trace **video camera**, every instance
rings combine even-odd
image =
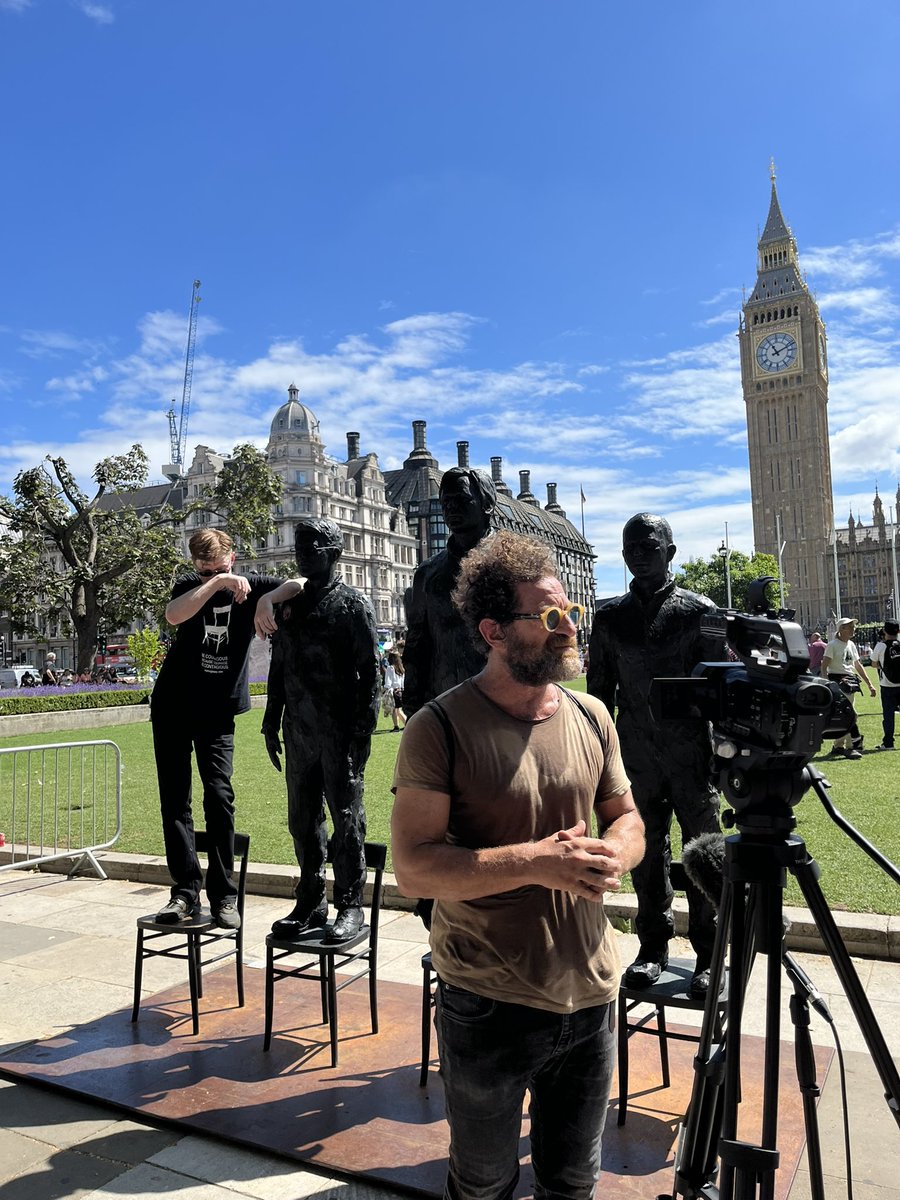
[[[704,622],[705,632],[724,634],[737,660],[699,663],[688,678],[656,678],[651,682],[650,703],[656,720],[706,720],[713,726],[714,770],[720,773],[720,788],[738,813],[775,791],[794,805],[808,786],[799,777],[826,737],[838,737],[848,732],[855,720],[852,705],[836,683],[808,674],[809,654],[802,628],[791,620],[792,612],[768,609],[765,592],[774,577],[764,576],[750,584],[748,599],[749,615],[724,609]]]

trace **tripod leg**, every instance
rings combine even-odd
[[[690,1101],[684,1121],[677,1151],[673,1195],[692,1197],[704,1195],[705,1189],[713,1187],[716,1172],[717,1150],[716,1140],[722,1117],[722,1086],[724,1067],[724,1043],[717,1000],[724,975],[733,904],[733,883],[726,879],[721,899],[710,970],[710,980],[697,1052],[694,1062],[694,1077]]]
[[[797,880],[841,983],[883,1085],[888,1106],[896,1121],[900,1124],[900,1077],[870,1004],[818,883],[818,866],[808,854],[805,860],[792,864],[790,868]]]
[[[812,1200],[825,1200],[825,1195],[816,1101],[821,1094],[817,1081],[813,1046],[809,1030],[810,1022],[809,1005],[805,993],[785,964],[793,983],[795,992],[790,1001],[791,1018],[795,1028],[795,1063],[802,1100]]]

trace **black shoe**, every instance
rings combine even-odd
[[[649,987],[657,983],[668,962],[667,956],[661,961],[638,957],[624,972],[623,982],[628,988],[641,989]]]
[[[229,898],[217,905],[212,906],[212,914],[214,922],[219,928],[237,930],[241,928],[241,918],[234,900]]]
[[[364,923],[364,915],[362,909],[355,907],[349,907],[340,911],[325,939],[328,943],[338,943],[350,940],[359,933]]]
[[[325,927],[327,920],[327,906],[320,906],[311,911],[296,905],[288,916],[273,923],[271,930],[276,937],[288,940],[294,939],[307,930]]]
[[[892,751],[896,749],[893,743],[889,744],[883,742],[877,746],[876,745],[876,750],[883,751]]]
[[[200,903],[188,901],[184,896],[174,896],[156,915],[156,921],[165,924],[177,924],[190,919],[199,915],[201,911]]]
[[[695,970],[689,986],[689,995],[696,999],[704,999],[708,993],[710,982],[710,972],[709,968]],[[719,986],[719,994],[721,995],[724,990],[724,978],[721,978]]]
[[[844,751],[844,757],[850,760],[860,760],[863,756],[861,752],[857,749],[854,748]]]

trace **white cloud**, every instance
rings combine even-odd
[[[678,440],[700,436],[729,437],[745,425],[745,413],[734,336],[729,335],[718,341],[674,352],[661,360],[653,360],[644,366],[663,369],[634,370],[625,377],[624,384],[632,393],[635,412],[623,418],[625,425],[652,430]]]
[[[78,9],[86,16],[100,25],[105,25],[113,23],[115,19],[115,15],[113,9],[108,5],[90,2],[92,0],[75,0],[74,6]]]
[[[104,352],[107,348],[104,341],[81,338],[59,330],[24,330],[20,336],[20,352],[33,359],[56,358],[73,354],[89,355]]]
[[[704,306],[711,306],[721,304],[727,300],[735,302],[736,307],[742,293],[740,287],[727,287],[722,289],[709,299],[700,300],[700,304]]]
[[[737,306],[734,309],[730,308],[695,323],[696,327],[702,328],[720,325],[730,325],[736,328],[739,320],[739,314]]]
[[[804,270],[817,279],[823,277],[835,280],[845,286],[855,285],[880,274],[882,269],[879,260],[900,258],[900,229],[895,229],[869,240],[852,240],[842,245],[822,247],[811,247],[803,250],[801,257]]]
[[[23,11],[31,6],[32,0],[0,0],[0,11],[6,11],[18,13]]]
[[[109,379],[109,372],[105,367],[98,365],[75,374],[49,379],[46,384],[48,390],[75,397],[79,396],[85,393],[94,393],[99,385]]]
[[[900,311],[892,299],[889,288],[865,287],[847,288],[839,291],[826,293],[819,298],[820,308],[826,316],[832,310],[844,311],[846,319],[855,323],[875,322],[881,327],[883,322],[896,319]]]

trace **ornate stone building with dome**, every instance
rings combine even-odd
[[[294,526],[305,517],[328,517],[340,526],[345,544],[340,566],[344,581],[364,592],[371,599],[379,626],[389,630],[405,625],[403,599],[416,565],[416,538],[410,533],[404,512],[390,503],[376,453],[361,453],[359,432],[347,433],[347,458],[341,461],[326,453],[315,414],[300,401],[299,389],[293,383],[288,390],[288,399],[274,415],[266,448],[270,469],[283,480],[283,497],[273,513],[274,532],[257,544],[253,557],[239,560],[237,569],[272,574],[294,560]],[[196,496],[212,471],[220,471],[225,459],[200,446],[184,481],[188,497]],[[207,523],[200,513],[188,524],[186,539],[196,527]]]
[[[437,494],[443,470],[425,446],[426,421],[413,421],[413,450],[400,469],[382,472],[376,452],[362,450],[360,432],[346,433],[346,457],[340,460],[327,452],[315,414],[301,401],[299,389],[291,383],[287,400],[273,415],[266,450],[269,466],[283,481],[283,496],[272,515],[275,530],[255,545],[253,555],[238,559],[237,570],[284,575],[294,572],[294,526],[306,516],[329,517],[341,528],[345,545],[340,568],[345,581],[366,594],[372,602],[379,627],[387,635],[405,629],[405,595],[418,563],[446,546],[447,534]],[[571,599],[584,604],[590,617],[594,610],[593,551],[557,502],[556,483],[547,483],[547,502],[543,508],[531,492],[529,470],[519,471],[520,491],[515,497],[502,478],[502,459],[495,455],[490,465],[498,496],[494,525],[537,536],[550,543],[559,562],[561,579]],[[169,502],[176,509],[197,498],[223,469],[229,458],[200,443],[185,474],[134,492],[104,496],[104,504],[133,506],[141,515]],[[187,558],[189,537],[197,528],[223,523],[213,514],[200,511],[190,516],[182,529],[183,552]],[[20,657],[35,652],[34,640],[16,637],[10,650]],[[51,639],[61,666],[69,665],[71,646],[63,639]],[[459,464],[468,466],[468,442],[457,442]]]

